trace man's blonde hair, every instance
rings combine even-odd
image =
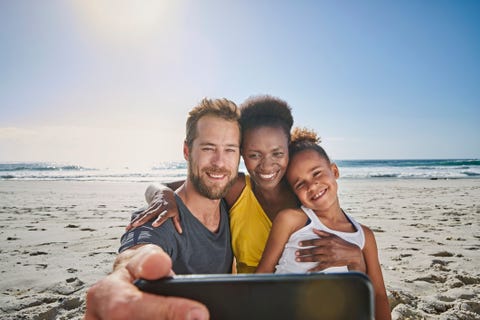
[[[189,149],[191,149],[194,140],[197,136],[197,124],[200,119],[205,116],[209,115],[217,117],[224,119],[228,121],[237,122],[239,129],[240,129],[239,119],[240,117],[240,112],[238,108],[235,103],[229,100],[224,98],[218,99],[210,99],[204,98],[201,102],[190,111],[187,119],[186,126],[186,137],[185,141]]]

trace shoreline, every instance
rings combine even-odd
[[[0,178],[0,183],[5,182],[69,182],[92,183],[101,183],[124,184],[136,183],[144,184],[161,183],[161,181],[154,180],[153,178],[142,180],[134,180],[122,179],[114,180],[107,178],[98,178],[92,179],[71,177],[67,178],[66,177],[54,178],[20,178],[11,176],[13,178]],[[471,180],[480,180],[480,175],[470,175],[472,176],[456,177],[408,177],[386,176],[380,176],[360,177],[340,176],[338,181],[397,181],[410,180],[414,181],[419,180]],[[183,180],[187,177],[183,175],[170,178],[169,182],[175,180]],[[248,174],[247,172],[239,171],[239,173]]]
[[[144,205],[143,193],[149,182],[95,181],[48,181],[2,180],[0,184],[0,235],[4,242],[1,251],[0,309],[3,319],[83,319],[85,291],[110,271],[118,249],[120,238],[133,210]],[[370,227],[375,233],[387,291],[391,299],[393,319],[480,319],[480,274],[477,267],[480,256],[480,179],[471,178],[449,179],[416,179],[380,178],[350,179],[342,178],[338,180],[341,206],[360,222]]]

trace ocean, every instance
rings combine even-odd
[[[164,162],[147,169],[119,168],[99,168],[85,167],[77,165],[40,162],[16,162],[0,163],[0,180],[63,180],[86,181],[151,182],[166,182],[182,180],[186,177],[186,162]],[[341,179],[453,179],[480,178],[480,159],[425,159],[423,160],[340,160],[336,161],[340,171]],[[241,162],[240,171],[246,172],[245,166]]]

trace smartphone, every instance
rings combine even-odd
[[[140,279],[134,283],[143,291],[159,295],[183,297],[199,301],[206,305],[210,312],[211,319],[233,320],[240,319],[246,320],[263,319],[326,319],[330,320],[341,319],[369,320],[374,319],[374,304],[372,284],[367,276],[362,273],[354,272],[324,274],[320,273],[286,274],[247,274],[227,275],[223,274],[205,275],[180,275],[159,280],[151,281]]]

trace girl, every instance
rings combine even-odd
[[[286,174],[286,178],[292,189],[302,204],[301,208],[292,209],[290,208],[280,211],[273,222],[271,231],[262,257],[257,269],[256,273],[293,273],[306,272],[312,267],[310,263],[300,262],[294,258],[300,241],[309,239],[315,235],[313,230],[318,229],[333,233],[347,241],[355,244],[361,248],[365,259],[367,274],[370,278],[373,285],[375,298],[375,311],[377,319],[390,319],[391,315],[380,265],[378,258],[377,247],[373,232],[367,227],[358,223],[341,209],[337,193],[337,180],[339,176],[339,170],[335,163],[332,163],[323,148],[318,145],[319,140],[314,132],[303,129],[295,129],[292,134],[292,139],[289,149],[290,162]],[[322,270],[328,272],[340,272],[349,270],[344,266],[338,266]]]

